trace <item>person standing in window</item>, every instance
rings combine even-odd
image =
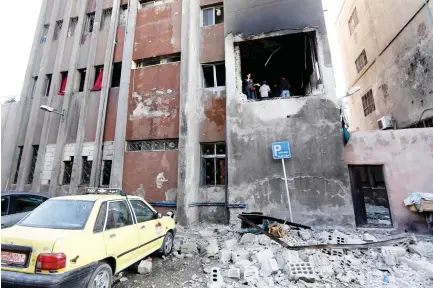
[[[261,98],[267,98],[269,97],[269,93],[272,93],[270,87],[268,86],[266,81],[263,81],[263,85],[261,86],[259,91],[260,93]]]
[[[255,93],[254,95],[255,89],[253,79],[251,77],[251,73],[248,73],[245,82],[246,83],[245,85],[247,92],[247,98],[248,100],[256,98],[255,97]]]
[[[290,84],[288,80],[283,76],[282,75],[280,85],[281,97],[289,97],[291,96],[290,91]]]

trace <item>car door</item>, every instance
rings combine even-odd
[[[8,215],[8,211],[10,210],[10,197],[8,196],[2,196],[1,199],[1,228],[5,228],[11,226],[10,224],[11,220],[11,215]]]
[[[11,196],[11,201],[13,204],[13,208],[15,209],[11,209],[11,218],[10,222],[11,226],[14,225],[22,219],[28,214],[36,208],[45,201],[45,198],[41,197],[42,196],[30,195],[13,195],[15,196]]]
[[[143,255],[147,255],[150,254],[161,247],[161,243],[159,246],[157,240],[162,234],[162,228],[159,223],[155,218],[156,212],[152,209],[144,202],[140,200],[136,199],[131,199],[129,201],[135,214],[139,233],[139,242],[141,246],[139,253]]]
[[[118,201],[112,201],[108,203],[108,208],[106,224],[104,232],[104,238],[107,255],[114,256],[117,260],[116,264],[118,268],[117,271],[122,270],[137,261],[136,256],[137,248],[138,250],[139,236],[138,231],[130,209],[125,200],[120,200]]]

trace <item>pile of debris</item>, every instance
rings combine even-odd
[[[189,282],[188,287],[292,287],[408,287],[433,287],[433,244],[429,242],[417,242],[415,237],[398,236],[394,237],[385,232],[377,233],[376,237],[369,234],[362,234],[352,231],[317,231],[295,228],[289,225],[279,224],[282,243],[278,243],[269,236],[262,234],[245,233],[246,230],[232,226],[210,225],[204,227],[191,227],[187,229],[179,226],[173,252],[175,259],[201,256],[202,266],[208,277],[202,278],[195,275]],[[385,241],[378,239],[386,237]]]

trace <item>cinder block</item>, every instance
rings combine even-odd
[[[220,268],[216,267],[212,267],[210,277],[210,282],[212,283],[223,284],[223,280],[221,275]]]
[[[234,279],[235,279],[239,280],[241,276],[241,270],[238,268],[232,268],[228,270],[227,278],[228,277]]]
[[[282,255],[284,259],[287,263],[297,263],[301,261],[301,260],[299,256],[299,252],[297,251],[290,250],[287,250],[283,251]]]
[[[261,264],[266,261],[270,259],[274,258],[274,256],[273,252],[269,249],[265,249],[260,251],[259,252],[252,256],[252,260],[257,262]]]
[[[225,244],[225,248],[229,250],[231,250],[235,247],[236,247],[238,242],[237,239],[234,238],[232,239],[227,240],[223,243]]]
[[[316,273],[311,263],[307,262],[303,262],[301,263],[287,264],[286,268],[285,269],[288,275],[290,280],[299,280],[297,279],[313,280],[313,282],[316,278]]]
[[[249,258],[249,252],[245,250],[241,249],[232,252],[232,257],[231,257],[234,263],[238,262],[242,260],[248,260]]]
[[[232,255],[231,251],[227,250],[222,250],[220,254],[220,259],[221,263],[225,264],[229,262],[231,259]]]
[[[246,267],[244,270],[244,279],[247,281],[257,281],[259,278],[259,273],[258,268],[254,266],[249,266],[251,267]]]

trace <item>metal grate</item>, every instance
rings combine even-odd
[[[49,24],[45,24],[43,28],[43,29],[40,42],[41,44],[46,42],[49,28]]]
[[[93,31],[94,24],[95,18],[95,14],[94,12],[92,13],[88,13],[87,15],[85,28],[84,33],[86,35],[91,34]]]
[[[225,185],[226,177],[226,171],[225,167],[226,163],[226,148],[225,143],[214,143],[210,144],[201,144],[201,185],[208,186]]]
[[[38,155],[39,145],[33,145],[33,152],[31,161],[31,165],[28,177],[28,182],[26,183],[31,184],[33,181],[34,177],[34,173],[36,165]]]
[[[56,25],[53,38],[54,40],[58,40],[59,36],[60,35],[63,23],[63,20],[60,20],[56,22]]]
[[[71,180],[71,178],[73,166],[74,157],[72,155],[70,161],[64,161],[64,166],[63,181],[62,185],[66,185],[70,184]]]
[[[368,62],[365,50],[363,50],[356,60],[355,62],[357,71],[358,73],[366,66]]]
[[[111,20],[112,12],[112,8],[106,8],[108,9],[104,9],[103,12],[101,26],[101,30],[104,30],[109,29]]]
[[[69,38],[74,36],[75,34],[76,27],[78,22],[78,17],[74,17],[70,19],[70,21],[68,29],[67,37]]]
[[[90,183],[91,172],[92,168],[92,161],[89,161],[87,156],[85,156],[81,158],[83,158],[82,165],[82,184],[85,184]]]
[[[370,114],[374,111],[375,111],[375,105],[372,90],[371,88],[363,97],[362,95],[362,103],[365,117],[366,116]]]
[[[175,140],[157,140],[135,141],[128,141],[127,144],[126,151],[128,152],[149,151],[156,151],[177,150],[178,148],[178,139],[173,139]]]
[[[102,186],[106,186],[110,184],[111,174],[112,164],[112,160],[103,160],[102,174],[101,177],[101,184]]]

